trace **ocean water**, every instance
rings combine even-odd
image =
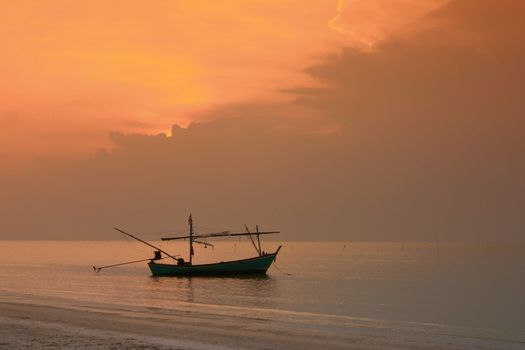
[[[94,274],[92,267],[151,257],[153,251],[139,243],[123,241],[0,241],[0,301],[19,302],[28,304],[75,307],[93,311],[141,313],[167,317],[188,313],[207,315],[211,323],[234,317],[240,324],[254,320],[279,320],[280,331],[286,332],[287,327],[343,337],[350,332],[408,332],[412,335],[460,338],[503,347],[525,343],[525,245],[452,245],[381,243],[319,242],[263,242],[263,250],[274,251],[280,243],[284,247],[266,277],[251,278],[209,277],[152,277],[145,263],[112,268]],[[249,257],[256,254],[248,241],[219,241],[213,248],[196,247],[195,264]],[[187,254],[187,245],[183,242],[157,243],[174,254]]]

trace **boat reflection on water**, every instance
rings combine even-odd
[[[232,303],[231,295],[237,295],[241,299],[248,298],[256,303],[252,306],[263,307],[270,306],[277,292],[279,279],[266,274],[242,274],[244,275],[232,276],[223,275],[215,276],[175,276],[168,278],[161,276],[150,276],[145,283],[146,288],[149,292],[149,299],[153,307],[163,308],[174,301],[169,298],[170,295],[176,295],[176,302],[182,302],[190,304],[201,303],[205,300],[213,299],[215,303],[227,305]]]

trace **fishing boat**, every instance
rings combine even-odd
[[[184,236],[168,237],[161,238],[162,241],[183,240],[189,240],[188,262],[181,255],[173,255],[121,229],[116,228],[114,229],[126,235],[155,249],[153,258],[99,267],[92,266],[96,273],[102,270],[100,269],[134,263],[148,261],[148,266],[153,276],[206,276],[229,275],[233,276],[238,275],[258,275],[265,274],[276,258],[282,246],[278,247],[275,252],[269,253],[262,250],[261,245],[260,236],[263,235],[281,233],[278,231],[259,231],[258,225],[255,232],[251,232],[245,224],[246,232],[236,232],[224,231],[220,232],[199,234],[194,232],[192,215],[190,214],[188,221],[189,227],[189,234]],[[204,264],[193,264],[193,260],[194,252],[193,245],[198,244],[209,247],[214,245],[204,240],[221,237],[240,237],[242,236],[248,236],[257,253],[257,256],[245,259],[226,261]],[[161,263],[157,261],[170,257],[175,263]]]

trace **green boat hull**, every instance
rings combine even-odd
[[[167,264],[157,263],[153,261],[149,262],[148,265],[153,276],[213,276],[228,275],[233,276],[237,275],[262,274],[266,274],[267,270],[275,260],[278,253],[281,247],[279,247],[275,253],[267,254],[257,257],[239,260],[215,263],[186,266],[181,266],[173,264]]]

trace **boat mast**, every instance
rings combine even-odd
[[[191,212],[188,220],[190,229],[189,234],[189,262],[191,266],[192,264],[192,257],[194,253],[193,248],[193,222]]]
[[[251,232],[250,232],[248,227],[245,223],[245,226],[246,232],[249,237],[252,244],[259,255],[260,256],[262,256],[261,248],[260,247],[259,232],[257,232],[257,237],[257,238],[259,242],[259,246],[258,248],[253,239]],[[258,225],[257,227],[257,231],[258,231]]]
[[[260,237],[258,225],[256,225],[257,238],[258,246],[258,250],[259,256],[262,256],[262,252],[261,248]]]

